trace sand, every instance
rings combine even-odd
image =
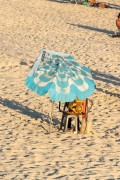
[[[120,56],[120,38],[112,38],[108,35],[116,31],[115,21],[116,17],[120,10],[120,0],[108,0],[114,7],[111,9],[106,9],[94,8],[80,5],[56,2],[56,0],[25,0],[8,0],[0,0],[0,20],[1,24],[0,29],[0,76],[1,80],[0,91],[0,171],[0,180],[22,180],[26,179],[31,180],[55,179],[72,180],[81,180],[85,179],[96,180],[120,180],[120,128],[119,105],[119,85],[120,81],[119,76],[120,72],[119,68]],[[58,130],[62,114],[58,112],[58,102],[54,105],[53,124],[51,130],[51,134],[48,134],[49,124],[49,117],[51,109],[51,102],[48,95],[40,97],[30,90],[26,95],[25,78],[40,52],[43,48],[67,53],[73,55],[77,61],[83,64],[91,69],[96,85],[96,91],[90,98],[95,102],[88,118],[94,122],[92,128],[94,133],[86,134],[78,134],[59,132]]]

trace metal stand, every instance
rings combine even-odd
[[[49,134],[51,132],[51,128],[52,120],[53,112],[53,108],[54,102],[52,100],[52,105],[51,112],[50,121],[49,130]]]

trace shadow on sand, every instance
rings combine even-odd
[[[42,119],[40,120],[45,121],[49,124],[50,123],[49,118],[49,116],[42,113],[40,113],[34,110],[29,108],[30,107],[25,106],[18,102],[13,100],[3,99],[1,97],[0,102],[0,104],[7,107],[11,109],[13,109],[20,113],[24,115],[26,115],[32,118],[35,118],[36,120],[38,119]],[[54,118],[53,117],[53,122],[56,124],[60,124],[60,121],[58,119]],[[42,128],[48,132],[48,130],[47,130],[41,125],[40,125]]]
[[[71,25],[79,28],[87,29],[87,30],[96,31],[96,32],[101,32],[106,34],[114,34],[114,32],[113,31],[110,31],[105,29],[94,28],[94,27],[86,26],[86,25],[79,25],[79,24],[70,24]],[[69,24],[69,23],[68,23]]]
[[[48,1],[60,3],[65,3],[63,4],[67,3],[70,3],[69,0],[46,0]]]
[[[110,75],[105,74],[100,72],[91,70],[92,75],[94,80],[98,80],[106,83],[109,85],[109,84],[113,84],[115,86],[120,86],[120,78]],[[96,87],[97,90],[105,93],[110,95],[115,96],[119,98],[120,98],[120,94],[111,92],[107,90],[101,89],[103,88],[98,88]]]
[[[116,4],[109,4],[112,9],[120,10],[120,6]]]

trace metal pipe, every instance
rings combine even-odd
[[[50,119],[49,132],[50,134],[51,130],[52,119],[53,113],[53,108],[54,102],[52,100],[52,105],[50,118]]]

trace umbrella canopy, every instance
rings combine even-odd
[[[47,93],[48,92],[50,97],[52,101],[63,102],[71,102],[75,100],[77,98],[81,100],[88,98],[94,92],[95,88],[95,84],[92,78],[92,76],[89,69],[79,63],[71,56],[67,54],[56,52],[55,52],[48,50],[42,50],[42,51],[38,57],[30,72],[26,78],[26,85],[33,91],[39,95],[43,95]]]

